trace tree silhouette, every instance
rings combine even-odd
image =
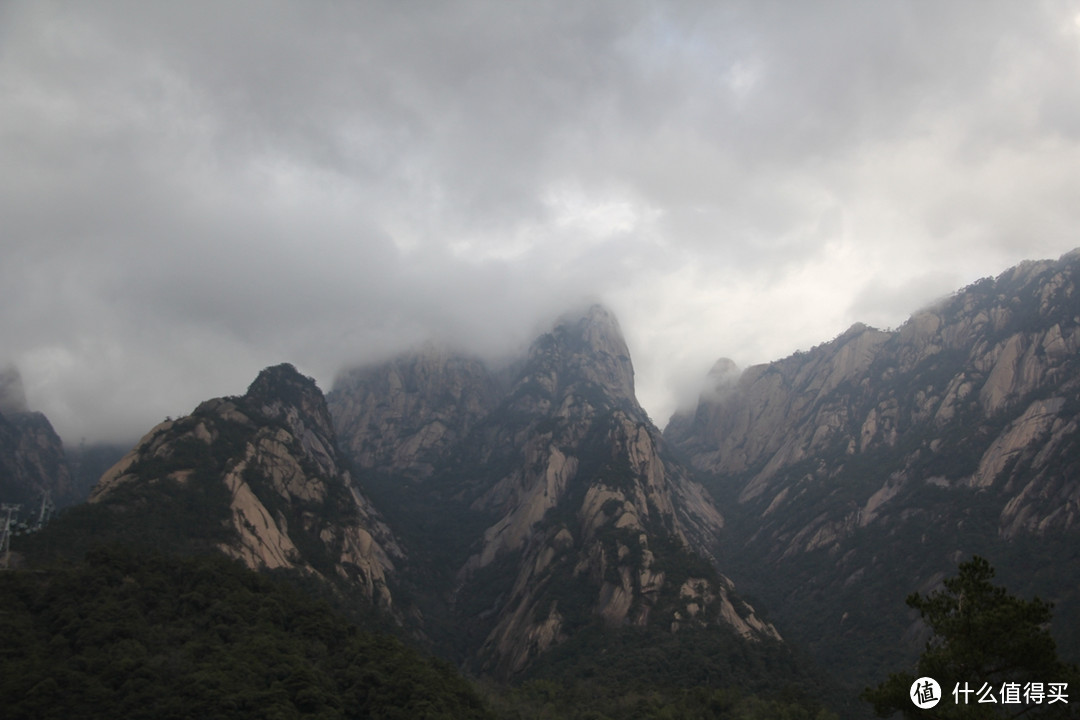
[[[990,584],[995,572],[986,559],[976,556],[959,566],[958,576],[944,580],[944,588],[924,597],[915,592],[906,599],[907,604],[918,611],[933,633],[917,663],[916,672],[896,672],[875,688],[867,688],[861,696],[873,705],[878,715],[885,718],[899,711],[909,718],[953,720],[983,718],[994,719],[1079,717],[1080,695],[1077,667],[1061,662],[1047,628],[1052,616],[1052,605],[1037,598],[1029,601],[1013,597],[1003,588]],[[932,677],[941,686],[938,705],[922,710],[913,701],[913,696],[926,688],[914,685],[917,678]]]

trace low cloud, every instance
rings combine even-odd
[[[635,360],[640,400],[661,425],[720,355],[747,367],[835,337],[854,321],[893,327],[925,302],[1025,258],[1056,257],[1077,243],[1076,168],[1080,167],[1080,30],[1076,3],[979,2],[774,5],[757,3],[621,2],[499,4],[477,2],[324,4],[283,2],[30,4],[0,5],[0,213],[5,219],[0,246],[0,329],[5,357],[21,368],[30,405],[47,413],[67,441],[135,438],[164,416],[186,413],[207,396],[241,392],[262,366],[290,360],[327,388],[342,365],[376,361],[432,338],[493,356],[519,349],[543,323],[582,298],[600,298],[617,312]]]

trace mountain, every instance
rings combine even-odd
[[[834,340],[781,360],[737,372],[729,361],[719,361],[711,376],[712,385],[695,407],[672,417],[664,435],[727,509],[723,560],[732,562],[736,580],[765,603],[786,632],[813,648],[819,659],[863,682],[881,679],[883,669],[913,655],[922,632],[901,601],[910,592],[930,589],[961,560],[976,552],[990,559],[1010,588],[1038,592],[1058,603],[1057,637],[1066,657],[1080,657],[1080,605],[1076,590],[1080,582],[1080,364],[1080,251],[1053,261],[1026,262],[998,276],[981,280],[915,315],[894,332],[855,325]]]
[[[16,368],[10,366],[0,371],[0,502],[23,505],[20,516],[25,519],[38,513],[42,505],[43,494],[47,492],[52,504],[63,505],[81,500],[70,470],[61,440],[43,413],[30,411],[27,405],[21,378]]]
[[[493,371],[484,362],[431,348],[384,364],[344,372],[327,398],[342,445],[352,457],[359,477],[409,550],[400,574],[417,599],[426,630],[451,655],[482,672],[508,679],[577,660],[599,661],[585,644],[634,629],[662,643],[673,638],[721,638],[733,652],[782,652],[779,633],[735,594],[731,581],[717,572],[712,562],[724,519],[708,494],[670,454],[663,439],[635,398],[632,363],[616,319],[605,308],[596,306],[565,316],[532,344],[526,356]]]
[[[91,549],[80,561],[0,573],[0,619],[5,649],[0,655],[0,701],[6,720],[33,720],[56,717],[99,718],[392,718],[493,720],[493,716],[469,682],[445,663],[431,659],[391,637],[366,634],[337,614],[328,603],[309,597],[288,583],[245,568],[219,554],[179,557],[116,547]]]
[[[434,681],[433,701],[483,718],[487,711],[454,672],[333,621],[310,623],[322,611],[277,598],[301,588],[327,597],[356,620],[395,631],[490,680],[527,681],[518,690],[494,682],[488,691],[509,718],[553,706],[544,696],[559,687],[560,714],[622,716],[649,707],[658,712],[719,707],[766,708],[795,717],[821,717],[820,693],[808,687],[818,679],[718,569],[725,520],[709,493],[678,460],[635,398],[633,366],[617,321],[603,306],[564,316],[522,356],[498,367],[429,346],[419,353],[343,374],[326,399],[313,381],[286,364],[264,369],[243,395],[206,400],[186,416],[161,422],[100,476],[86,502],[69,507],[42,532],[15,538],[13,571],[0,576],[6,625],[23,649],[3,660],[0,693],[26,717],[56,707],[54,673],[79,687],[73,698],[98,697],[110,713],[228,700],[237,708],[407,707],[439,716],[415,688]],[[2,395],[13,422],[0,415],[0,440],[45,445],[46,434],[13,392]],[[80,477],[113,452],[110,448],[79,449]],[[275,589],[251,570],[271,571]],[[132,674],[139,658],[147,660],[148,671]]]
[[[343,449],[348,452],[358,469],[369,470],[376,468],[417,479],[429,477],[447,455],[495,405],[505,390],[505,381],[478,359],[458,356],[428,344],[421,353],[399,357],[384,365],[350,369],[338,378],[328,399]]]
[[[90,508],[83,510],[98,537],[114,532],[124,533],[122,538],[170,551],[218,549],[253,569],[279,569],[332,580],[388,609],[394,605],[388,580],[403,555],[392,533],[365,497],[356,488],[339,450],[325,399],[313,380],[298,373],[291,365],[283,364],[263,370],[242,396],[204,401],[188,416],[161,423],[144,436],[128,454],[101,477],[90,496]]]

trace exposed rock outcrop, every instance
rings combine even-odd
[[[497,376],[479,359],[459,356],[429,345],[419,354],[402,356],[386,364],[349,370],[339,377],[327,398],[341,445],[360,469],[374,468],[419,478],[430,476],[434,468],[494,405],[501,392]]]
[[[28,517],[33,508],[39,507],[46,492],[52,503],[60,506],[80,500],[61,440],[46,417],[42,413],[29,411],[19,371],[11,365],[0,371],[0,500],[6,503],[23,505],[22,517]]]
[[[134,485],[220,483],[227,489],[229,538],[219,548],[254,569],[289,569],[326,577],[329,573],[386,608],[393,604],[386,578],[403,554],[396,540],[367,499],[356,490],[336,445],[336,439],[326,402],[312,379],[300,375],[291,365],[281,365],[263,370],[244,396],[213,399],[200,404],[190,416],[163,422],[142,438],[132,451],[102,476],[91,495],[90,502],[123,501],[123,489]]]
[[[703,393],[695,409],[674,415],[664,433],[725,503],[732,556],[743,559],[739,580],[765,596],[779,615],[807,633],[799,639],[842,657],[844,638],[878,626],[882,616],[866,610],[896,598],[870,595],[904,577],[911,589],[954,569],[957,555],[997,552],[1007,558],[1024,548],[1076,541],[1080,520],[1080,251],[1053,261],[1026,262],[992,279],[985,279],[914,315],[893,333],[856,325],[832,341],[776,362],[749,368],[718,392]],[[1056,598],[1068,614],[1080,609],[1069,593],[1080,577],[1072,566],[1052,570],[1062,580],[1035,588]],[[1050,568],[1025,566],[1016,575],[1029,580],[1051,572]],[[845,634],[835,635],[820,617],[844,618]]]
[[[343,374],[330,397],[336,423],[358,463],[384,479],[382,497],[397,507],[418,496],[429,497],[430,506],[473,519],[476,533],[454,560],[457,568],[449,578],[450,608],[474,643],[472,651],[478,668],[511,677],[586,625],[655,626],[682,632],[689,626],[733,633],[750,640],[779,639],[779,634],[731,591],[731,584],[710,565],[724,520],[706,491],[666,452],[663,439],[636,401],[630,355],[615,318],[604,307],[594,306],[580,314],[566,315],[533,343],[526,358],[512,365],[507,381],[500,381],[478,361],[429,353]],[[703,590],[690,599],[681,590],[693,573]],[[481,613],[469,614],[478,597],[490,598]],[[413,523],[430,528],[431,520],[419,516]],[[412,572],[432,576],[431,570],[418,565]]]
[[[817,478],[836,477],[847,467],[846,458],[890,456],[892,466],[880,468],[883,479],[895,472],[920,481],[973,489],[999,487],[1001,534],[1075,528],[1080,508],[1080,483],[1054,483],[1046,463],[1076,443],[1076,399],[1080,390],[1080,297],[1075,291],[1080,258],[1072,253],[1056,262],[1025,263],[993,280],[982,280],[940,304],[916,314],[896,332],[882,332],[858,324],[829,343],[779,361],[748,369],[722,397],[705,394],[693,412],[674,415],[665,434],[697,468],[737,483],[739,499],[775,516],[779,505],[795,501],[794,495],[781,496],[794,479],[790,469],[821,461],[824,467],[807,467]],[[1032,481],[1047,491],[1020,495]],[[881,489],[866,483],[866,500]]]

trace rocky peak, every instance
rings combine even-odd
[[[160,490],[162,503],[189,492],[192,498],[183,508],[200,501],[199,514],[207,517],[222,516],[226,534],[215,547],[255,569],[289,569],[346,583],[384,606],[392,605],[386,577],[402,554],[394,537],[367,499],[357,490],[339,451],[325,399],[314,382],[285,363],[262,371],[243,396],[211,399],[200,404],[191,415],[161,423],[141,439],[134,449],[102,476],[90,496],[90,502],[130,510],[131,499]],[[174,540],[180,544],[200,539],[180,537]]]
[[[717,360],[707,374],[708,386],[706,392],[710,392],[716,397],[720,397],[730,391],[737,383],[742,371],[731,359],[725,357]]]
[[[674,416],[664,435],[727,503],[729,547],[753,567],[770,567],[770,579],[759,587],[768,600],[816,595],[807,612],[789,605],[788,619],[824,628],[819,619],[836,610],[852,638],[880,620],[869,609],[888,599],[863,595],[900,573],[917,585],[955,565],[955,554],[977,547],[1008,555],[1021,543],[1074,545],[1080,524],[1080,346],[1080,251],[1056,260],[1031,261],[975,283],[915,314],[895,332],[883,332],[858,324],[831,341],[783,359],[747,369],[727,394],[703,393],[695,410]],[[823,608],[848,593],[857,600],[839,610]],[[807,636],[807,644],[827,646],[833,638]],[[1057,566],[1026,570],[1026,574],[1057,573]],[[1068,574],[1066,584],[1076,587],[1077,574]],[[835,650],[835,657],[852,653],[849,647]]]
[[[925,437],[924,449],[912,448],[910,457],[896,460],[903,475],[942,474],[938,481],[958,485],[1024,487],[1014,468],[1027,468],[1019,460],[1029,451],[1034,458],[1049,434],[1060,447],[1072,428],[1071,401],[1080,385],[1080,293],[1074,292],[1080,271],[1080,252],[1074,251],[1057,260],[1029,261],[973,284],[915,314],[895,332],[882,332],[858,323],[832,341],[778,361],[748,369],[725,397],[703,394],[695,411],[674,416],[666,434],[698,468],[717,475],[742,477],[741,501],[772,497],[783,489],[786,468],[805,465],[817,457],[886,453]],[[1002,510],[1003,532],[1015,532],[1016,517],[1026,516],[1022,526],[1038,528],[1035,493],[1020,494]],[[1060,503],[1043,498],[1054,523],[1080,523],[1080,515],[1058,512]],[[955,455],[971,460],[949,464],[940,459]],[[1003,469],[1012,466],[1013,481],[1005,482]],[[767,503],[775,511],[785,499]],[[1045,452],[1039,461],[1049,467]]]
[[[263,369],[249,386],[245,395],[248,399],[271,401],[289,399],[298,404],[303,401],[305,396],[313,397],[322,395],[312,378],[302,375],[291,363],[283,363]]]
[[[0,370],[0,501],[27,505],[40,502],[43,493],[47,492],[59,507],[80,501],[62,443],[45,415],[29,410],[20,374],[16,366],[10,365]]]
[[[55,503],[60,506],[83,500],[77,494],[61,440],[45,416],[38,412],[13,412],[9,414],[0,414],[0,498],[3,502],[24,504],[24,513],[30,505],[41,502],[42,493],[47,491]]]
[[[528,382],[540,382],[554,395],[572,384],[590,383],[600,387],[613,398],[636,404],[634,388],[634,373],[628,349],[617,320],[609,310],[595,303],[582,313],[569,313],[561,317],[551,332],[541,336],[531,346],[524,379]]]
[[[707,374],[708,377],[719,382],[727,382],[733,379],[736,379],[740,371],[736,363],[728,357],[722,357],[716,361]]]
[[[250,385],[243,399],[248,406],[256,408],[268,419],[285,423],[294,434],[301,436],[310,430],[316,431],[328,438],[333,436],[333,426],[325,398],[313,379],[299,373],[293,365],[285,363],[263,369]]]
[[[457,616],[478,666],[509,677],[521,671],[550,648],[569,639],[585,625],[662,627],[666,633],[688,628],[737,633],[753,640],[777,639],[776,631],[756,618],[709,563],[724,520],[704,489],[667,453],[662,437],[634,397],[633,370],[625,340],[611,311],[598,305],[565,316],[531,344],[527,357],[508,366],[506,383],[479,361],[430,350],[342,374],[329,398],[335,422],[357,466],[373,471],[367,475],[385,508],[408,515],[410,505],[423,507],[407,524],[418,531],[408,539],[416,557],[440,557],[438,567],[419,565],[410,569],[424,584],[444,575],[439,591],[451,604],[436,611]]]

